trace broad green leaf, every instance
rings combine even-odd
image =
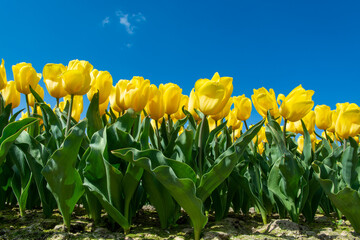
[[[13,105],[9,104],[3,109],[3,111],[0,116],[0,135],[7,124],[8,124],[10,115],[11,115],[12,107],[12,106]]]
[[[204,202],[214,189],[226,179],[230,174],[247,146],[256,135],[261,128],[265,121],[264,119],[251,128],[238,139],[236,141],[230,148],[218,157],[215,162],[212,168],[209,169],[208,172],[203,175],[200,181],[200,183],[197,189],[197,196]]]
[[[357,151],[358,151],[358,144],[354,139],[350,137],[349,139],[350,145],[346,147],[346,148],[341,157],[342,169],[342,177],[347,186],[348,186],[354,189],[358,189],[359,187],[359,182],[357,181],[358,177],[358,174],[356,170],[357,166],[358,166],[359,158]]]
[[[32,124],[38,121],[38,119],[30,117],[25,119],[10,123],[5,127],[2,133],[2,135],[0,139],[0,167],[5,159],[7,153],[12,144],[21,133],[21,132]]]
[[[63,143],[59,149],[53,153],[51,157],[45,166],[42,172],[46,179],[50,190],[54,196],[64,220],[64,222],[69,229],[70,225],[70,220],[71,214],[76,204],[84,192],[80,175],[75,167],[77,163],[78,155],[82,141],[85,136],[86,120],[84,120],[75,125],[70,131],[69,135],[65,139]]]
[[[99,106],[99,90],[98,92],[94,94],[87,111],[86,116],[88,120],[87,133],[88,136],[90,140],[91,138],[94,133],[104,127],[101,119],[100,117]]]

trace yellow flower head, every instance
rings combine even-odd
[[[42,74],[36,72],[35,70],[30,63],[26,63],[22,62],[12,66],[13,73],[16,86],[18,92],[25,94],[31,94],[29,85],[30,86],[35,90],[36,86],[40,80]]]
[[[62,64],[57,64],[49,63],[51,64],[46,64],[43,69],[43,76],[46,87],[48,91],[51,96],[58,99],[61,98],[65,97],[68,93],[65,91],[62,79],[62,74],[66,71],[66,67]]]

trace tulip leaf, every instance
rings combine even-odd
[[[148,149],[150,148],[149,143],[149,137],[150,131],[149,133],[150,127],[152,128],[150,124],[151,119],[149,117],[145,117],[145,119],[143,121],[141,129],[140,141],[141,149],[144,150]]]
[[[245,149],[261,128],[265,121],[266,120],[262,120],[246,132],[228,149],[216,159],[214,164],[201,178],[200,183],[197,189],[197,196],[204,202],[216,188],[218,186],[229,176],[233,169],[237,164],[240,157],[243,153]]]
[[[350,145],[346,147],[341,157],[342,169],[342,177],[346,185],[354,189],[358,189],[359,187],[358,174],[356,170],[358,166],[359,157],[358,154],[358,144],[354,139],[350,137],[349,139]]]
[[[29,85],[30,89],[30,91],[34,97],[36,101],[36,102],[40,103],[44,103],[44,101],[37,92],[33,89],[31,85]]]
[[[99,106],[99,90],[98,92],[94,94],[87,111],[86,116],[88,120],[87,133],[87,134],[90,140],[92,136],[92,135],[103,127],[103,125],[102,121],[100,117]]]
[[[107,133],[106,128],[93,134],[90,145],[90,151],[87,155],[86,161],[86,165],[83,171],[84,179],[84,186],[94,195],[95,195],[101,204],[110,216],[127,232],[130,228],[129,223],[125,216],[121,213],[123,206],[122,191],[122,187],[121,183],[123,179],[123,174],[108,162],[107,139]]]
[[[217,136],[221,130],[222,130],[226,127],[226,123],[228,122],[225,121],[210,132],[210,134],[209,134],[204,147],[205,147],[204,150],[206,158],[210,158],[208,157],[212,155],[212,154],[211,153],[211,148],[214,143],[215,145],[218,143],[215,143],[214,139],[218,137]],[[217,155],[213,155],[214,157],[215,156]]]
[[[306,127],[304,123],[302,119],[301,122],[304,134],[303,153],[302,151],[303,161],[307,167],[310,167],[311,162],[312,158],[312,145],[310,135],[306,128]]]
[[[326,169],[320,162],[316,162],[312,164],[312,165],[317,179],[320,183],[324,191],[331,201],[335,206],[337,208],[341,211],[350,222],[356,233],[360,233],[360,196],[359,192],[347,186],[343,190],[337,191],[333,181],[327,178],[323,178],[328,174],[322,172]],[[331,172],[335,170],[330,169]]]
[[[185,163],[193,168],[194,168],[193,164],[194,164],[192,156],[193,150],[194,131],[190,130],[184,129],[184,132],[176,139],[175,150],[177,152],[176,159],[177,160]]]
[[[135,165],[143,168],[154,176],[167,190],[178,203],[187,213],[191,219],[194,230],[195,238],[199,239],[201,230],[207,222],[207,218],[204,214],[202,201],[196,196],[196,188],[195,186],[196,176],[192,169],[188,165],[166,157],[159,150],[151,149],[142,151],[132,148],[122,149],[112,151],[113,154]]]
[[[137,116],[136,112],[132,109],[128,109],[124,115],[123,115],[119,118],[117,120],[113,125],[117,128],[125,132],[130,133],[131,130],[134,123],[137,119],[138,116]]]
[[[83,120],[71,128],[70,132],[59,149],[54,152],[42,171],[42,173],[45,177],[48,183],[48,187],[54,196],[64,220],[64,223],[69,229],[70,225],[70,220],[71,214],[76,204],[84,192],[80,175],[76,169],[77,160],[82,140],[85,136],[86,120]]]
[[[21,109],[13,114],[10,119],[9,122],[13,122],[17,120],[16,119],[20,113],[24,110],[24,109],[25,108]]]
[[[0,135],[7,124],[8,124],[10,115],[11,115],[12,108],[12,104],[8,104],[3,110],[0,116]]]
[[[30,117],[29,118],[25,118],[25,119],[10,123],[5,127],[2,133],[2,135],[0,139],[0,167],[5,159],[7,153],[12,144],[21,133],[22,131],[34,123],[38,121],[38,119]]]

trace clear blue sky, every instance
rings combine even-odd
[[[234,80],[234,95],[242,95],[251,96],[253,88],[265,87],[274,89],[276,94],[282,93],[286,95],[295,87],[301,83],[305,89],[315,89],[314,104],[328,104],[333,110],[337,102],[354,102],[360,105],[360,2],[356,0],[350,1],[229,1],[178,1],[174,0],[144,1],[130,0],[118,1],[18,1],[2,0],[0,6],[0,58],[4,58],[9,81],[13,79],[11,66],[19,62],[30,62],[39,73],[46,63],[60,63],[67,64],[69,60],[76,59],[88,60],[96,69],[109,71],[112,75],[115,83],[120,79],[129,79],[133,76],[143,76],[155,84],[170,82],[178,83],[183,89],[183,93],[188,94],[198,78],[211,78],[215,72],[219,72],[220,76],[232,76]],[[253,107],[253,119],[259,119],[258,115]],[[54,105],[53,100],[47,94],[46,99]],[[45,86],[41,79],[41,86]]]

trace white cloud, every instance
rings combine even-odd
[[[111,17],[106,17],[106,18],[102,20],[102,26],[106,26],[105,25],[110,23],[110,22],[109,18]]]
[[[120,19],[120,24],[122,24],[125,28],[126,30],[129,34],[133,34],[135,29],[137,26],[133,23],[139,23],[145,21],[146,21],[146,19],[144,15],[140,12],[136,14],[131,14],[125,13],[121,11],[117,11],[116,14]]]

